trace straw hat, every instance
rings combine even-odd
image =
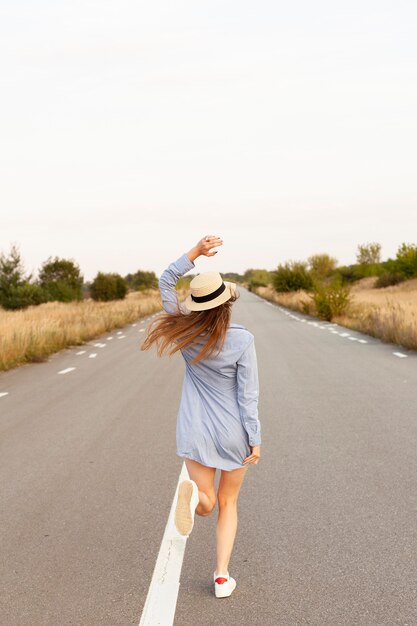
[[[219,272],[205,272],[194,277],[190,283],[191,294],[186,298],[184,303],[187,309],[193,311],[199,311],[211,309],[222,304],[231,298],[236,292],[236,284],[231,282],[223,281]]]

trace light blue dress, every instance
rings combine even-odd
[[[250,454],[249,445],[257,445],[261,443],[261,429],[258,417],[258,400],[259,392],[257,362],[253,335],[243,326],[231,322],[227,332],[224,346],[218,355],[205,358],[196,364],[190,363],[202,347],[201,343],[187,346],[181,350],[185,363],[185,371],[180,404],[177,416],[176,433],[177,456],[192,459],[206,466],[229,471],[244,467],[241,461]],[[159,285],[163,306],[166,312],[170,314],[186,309],[178,303],[175,285],[180,277],[196,266],[185,253],[163,271],[159,281]]]

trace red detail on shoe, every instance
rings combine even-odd
[[[223,577],[219,577],[215,579],[215,583],[220,584],[222,584],[228,581],[228,579]]]

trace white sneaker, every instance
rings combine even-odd
[[[229,597],[232,593],[236,586],[236,581],[227,572],[227,576],[222,575],[218,576],[214,572],[215,596],[219,598]]]
[[[194,522],[195,510],[199,502],[199,495],[197,483],[189,479],[181,482],[178,489],[178,496],[174,519],[175,526],[179,533],[184,536],[188,536],[193,528]]]

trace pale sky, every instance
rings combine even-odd
[[[0,0],[0,251],[7,252],[12,242],[18,243],[27,271],[35,271],[48,256],[74,258],[88,281],[99,271],[133,272],[140,268],[160,272],[206,233],[223,236],[224,246],[215,258],[197,260],[196,270],[242,271],[250,267],[273,269],[287,260],[305,260],[312,254],[328,252],[342,264],[354,263],[358,244],[374,241],[381,243],[383,259],[394,256],[401,242],[417,243],[417,3],[413,0],[294,0],[200,0],[67,0]]]

